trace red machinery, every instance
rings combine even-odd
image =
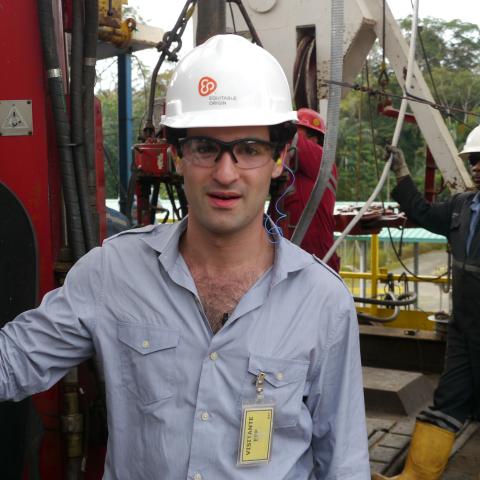
[[[55,34],[59,63],[59,69],[46,71],[42,46],[38,10],[41,3],[34,0],[19,0],[2,4],[2,27],[0,31],[0,44],[2,51],[0,86],[0,244],[0,288],[10,293],[0,296],[0,326],[25,309],[33,308],[47,292],[59,286],[73,259],[66,232],[67,218],[64,208],[64,195],[58,134],[48,87],[49,78],[61,72],[63,79],[67,78],[64,26],[61,0],[53,0],[53,23],[49,27]],[[92,405],[97,395],[87,367],[81,367],[78,372],[79,380],[67,381],[18,404],[0,402],[0,453],[2,478],[19,478],[23,471],[24,478],[40,478],[52,480],[67,478],[67,470],[71,470],[73,461],[79,464],[86,458],[85,409]],[[94,157],[96,176],[96,190],[93,194],[97,208],[94,214],[96,240],[100,241],[105,235],[105,217],[102,138],[100,104],[95,107],[96,124]],[[102,478],[104,445],[90,451],[86,478]],[[63,149],[74,148],[74,145],[62,145]],[[63,88],[69,88],[65,79]],[[70,10],[70,2],[64,2]]]

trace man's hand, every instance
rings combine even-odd
[[[404,177],[410,175],[410,172],[406,163],[403,152],[400,148],[388,145],[386,147],[386,160],[392,155],[392,160],[391,169],[395,175],[397,181]]]

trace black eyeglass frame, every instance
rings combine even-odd
[[[250,169],[260,168],[268,163],[268,159],[260,165],[257,165],[253,167],[246,167],[240,165],[232,149],[238,144],[248,142],[252,142],[270,147],[272,151],[272,155],[271,159],[274,160],[279,149],[278,143],[268,141],[252,137],[243,138],[228,142],[225,142],[209,136],[189,136],[189,137],[178,138],[179,156],[183,158],[183,144],[189,140],[205,140],[210,141],[220,146],[220,150],[213,162],[214,164],[218,162],[224,152],[228,152],[231,156],[238,168],[245,170]],[[204,168],[212,168],[209,166],[204,166]]]

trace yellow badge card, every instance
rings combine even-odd
[[[252,465],[269,462],[271,453],[272,433],[273,428],[274,406],[266,404],[250,404],[243,406],[243,410],[238,461],[238,465]]]

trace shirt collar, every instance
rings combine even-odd
[[[181,220],[182,221],[167,225],[158,226],[155,231],[158,234],[142,238],[144,242],[160,254],[159,259],[163,266],[168,272],[175,264],[179,255],[179,243],[180,239],[187,227],[187,216]]]
[[[179,222],[172,224],[159,226],[155,230],[153,235],[148,235],[143,238],[144,242],[160,254],[159,259],[163,266],[168,271],[175,265],[179,255],[179,242],[182,235],[187,227],[187,216]],[[273,284],[279,283],[282,279],[286,278],[289,273],[301,270],[309,265],[317,262],[314,257],[289,241],[282,237],[275,235],[274,239],[275,243],[275,259],[273,269]]]

